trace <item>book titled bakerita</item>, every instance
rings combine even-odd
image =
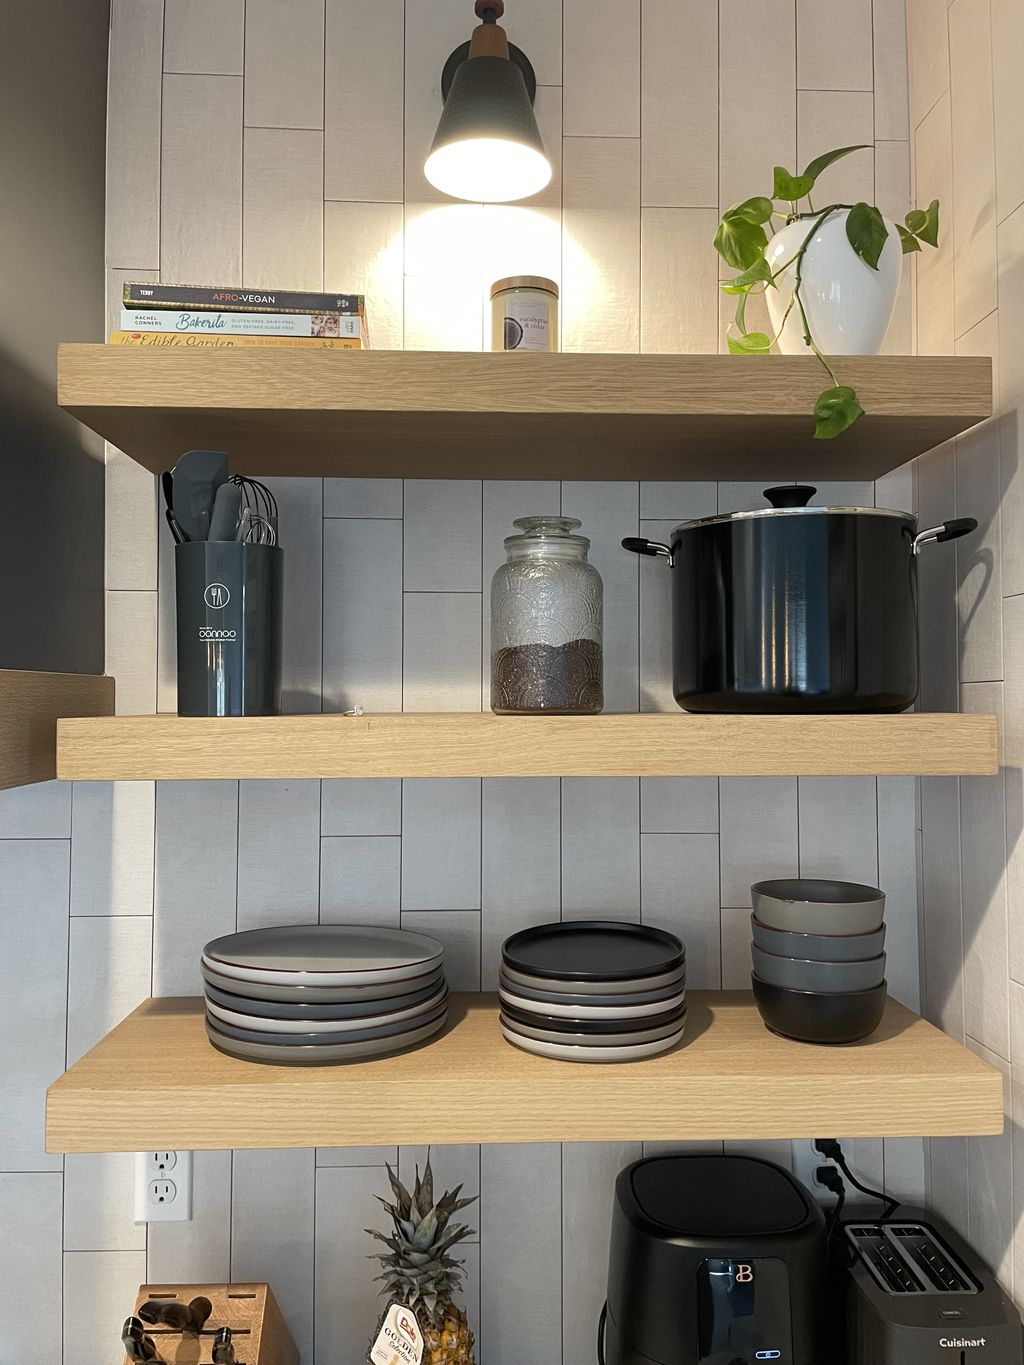
[[[177,310],[161,309],[155,310],[121,309],[121,330],[160,333],[194,333],[312,337],[335,337],[362,338],[361,317],[335,312],[311,313],[249,313],[183,309]]]
[[[147,282],[126,282],[123,287],[123,307],[128,308],[202,309],[283,313],[290,312],[318,313],[333,312],[348,315],[357,315],[365,313],[364,295],[332,293],[310,293],[270,289],[166,284]]]

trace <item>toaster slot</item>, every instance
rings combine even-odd
[[[921,1223],[881,1223],[877,1224],[849,1224],[846,1228],[847,1237],[859,1258],[886,1292],[896,1295],[916,1295],[975,1294],[979,1289],[974,1279],[932,1228]]]
[[[907,1257],[919,1268],[935,1290],[946,1293],[976,1293],[977,1288],[968,1272],[960,1266],[949,1249],[942,1244],[933,1230],[921,1225],[893,1225],[888,1231]]]
[[[887,1238],[881,1225],[849,1225],[847,1229],[847,1236],[854,1246],[859,1257],[872,1273],[883,1289],[892,1294],[923,1293],[924,1286]]]

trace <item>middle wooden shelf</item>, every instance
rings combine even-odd
[[[748,992],[690,992],[684,1042],[666,1054],[623,1065],[581,1065],[536,1057],[506,1043],[498,1027],[496,997],[484,994],[454,995],[446,1030],[426,1045],[387,1057],[324,1067],[279,1067],[235,1060],[215,1050],[206,1038],[200,999],[152,999],[140,1006],[50,1088],[47,1099],[47,1150],[52,1152],[127,1151],[155,1148],[310,1147],[354,1144],[808,1138],[825,1135],[888,1136],[995,1134],[1003,1130],[1003,1078],[998,1070],[902,1006],[890,1000],[878,1031],[862,1043],[838,1047],[813,1046],[783,1039],[765,1030]]]
[[[908,713],[897,715],[784,715],[607,714],[589,717],[508,717],[462,712],[434,714],[310,715],[257,718],[191,718],[168,715],[66,719],[58,722],[57,776],[65,780],[179,780],[247,778],[637,776],[866,775],[988,775],[998,771],[996,721],[990,714]]]

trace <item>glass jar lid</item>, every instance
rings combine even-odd
[[[587,537],[573,534],[582,524],[580,520],[559,515],[539,515],[514,519],[513,524],[522,534],[505,538],[504,545],[510,553],[527,554],[531,553],[577,555],[588,550],[591,543]]]

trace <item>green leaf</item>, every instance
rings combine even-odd
[[[720,288],[724,293],[735,294],[747,293],[756,284],[762,282],[768,284],[773,284],[771,269],[764,258],[760,257],[750,268],[729,280],[720,282]]]
[[[846,431],[864,412],[858,401],[854,390],[847,386],[837,386],[823,391],[819,396],[814,409],[815,426],[814,437],[818,439],[831,439]]]
[[[762,224],[769,221],[774,211],[772,200],[762,196],[755,196],[731,207],[723,216],[728,219],[742,219],[753,224]]]
[[[794,176],[782,167],[776,166],[774,170],[774,179],[773,198],[794,202],[809,194],[814,186],[813,177],[807,175],[801,176]]]
[[[903,253],[907,254],[921,251],[920,243],[914,234],[901,225],[896,225],[900,239]]]
[[[824,170],[836,161],[858,150],[864,149],[871,144],[860,144],[841,148],[825,153],[811,161],[804,170],[802,178],[810,178],[813,183]]]
[[[877,208],[861,201],[850,210],[846,222],[846,232],[848,239],[856,254],[873,269],[877,270],[879,258],[888,238],[888,232],[881,214]]]
[[[773,339],[763,332],[750,332],[742,334],[738,337],[728,336],[727,341],[729,352],[735,355],[767,355],[770,351]]]
[[[921,240],[934,247],[938,246],[939,208],[939,200],[932,201],[927,210],[914,209],[907,213],[905,220],[906,225],[910,232]]]
[[[757,260],[762,259],[767,242],[767,237],[762,226],[742,218],[731,217],[727,215],[720,224],[714,239],[715,248],[727,263],[738,270],[744,271],[753,266]]]

